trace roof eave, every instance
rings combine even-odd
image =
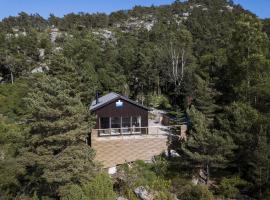
[[[121,99],[131,103],[148,111],[152,110],[151,109],[136,102],[120,95],[111,100],[103,104],[101,104],[101,105],[94,108],[93,109],[89,108],[90,111],[93,112],[99,109],[100,108],[105,106],[117,99]]]

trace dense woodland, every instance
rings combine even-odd
[[[14,17],[6,17],[0,23],[0,199],[64,199],[69,200],[86,199],[109,200],[121,196],[131,200],[137,199],[133,192],[134,187],[144,186],[155,194],[155,199],[207,200],[214,199],[270,199],[270,43],[270,20],[263,20],[230,1],[222,0],[190,0],[185,2],[175,1],[172,5],[145,7],[137,6],[130,10],[124,10],[108,14],[71,13],[61,18],[51,15],[47,20],[37,14],[29,15],[23,12]],[[173,145],[180,157],[176,158],[157,157],[154,163],[148,164],[138,161],[131,168],[123,165],[117,177],[110,177],[102,171],[100,164],[94,161],[95,153],[85,142],[94,121],[88,110],[89,103],[93,100],[97,90],[103,95],[111,90],[128,96],[147,106],[168,110],[180,120],[184,114],[189,118],[189,128],[187,141],[176,141]],[[198,185],[193,184],[191,180],[199,176],[203,170],[205,179]]]

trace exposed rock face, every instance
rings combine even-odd
[[[62,51],[64,49],[61,47],[55,47],[53,50],[54,53],[57,53]]]
[[[37,67],[32,70],[31,73],[43,73],[43,69],[40,65],[40,67]]]
[[[176,157],[180,157],[180,155],[174,150],[170,150],[170,152],[166,151],[165,154],[168,158],[170,156],[174,158]]]
[[[110,167],[108,170],[108,174],[112,175],[116,173],[117,173],[117,169],[115,165],[114,167]]]
[[[229,5],[228,5],[225,7],[229,10],[227,11],[233,11],[234,7],[233,7]]]
[[[196,177],[193,177],[191,182],[195,185],[198,185],[199,181],[200,180]]]
[[[142,200],[150,200],[151,198],[151,197],[147,190],[142,186],[138,187],[134,190],[134,191],[137,197],[141,199]]]
[[[107,39],[110,39],[115,36],[114,35],[112,32],[112,31],[107,30],[103,30],[102,36]]]
[[[57,28],[52,28],[50,34],[50,38],[52,43],[55,43],[56,39],[61,36],[61,34]]]
[[[39,59],[42,60],[44,59],[45,55],[45,49],[38,49],[39,53]]]
[[[14,37],[17,38],[20,36],[27,36],[27,34],[24,30],[24,32],[8,33],[6,35],[6,39],[9,39]]]
[[[123,197],[119,197],[115,200],[129,200]]]
[[[119,23],[119,22],[116,23],[112,26],[119,28],[121,28],[123,32],[129,32],[130,30],[134,30],[143,28],[149,31],[151,30],[157,21],[155,17],[153,15],[149,14],[150,15],[146,15],[142,18],[136,17],[131,17],[125,21]]]
[[[35,68],[31,71],[32,75],[34,73],[42,73],[49,70],[49,67],[46,65],[42,66],[39,66]]]
[[[190,13],[188,12],[184,12],[183,15],[183,17],[189,17]]]

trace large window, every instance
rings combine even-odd
[[[122,133],[125,134],[130,134],[131,132],[130,133],[131,121],[131,117],[122,117]]]
[[[135,134],[141,133],[141,116],[124,116],[120,117],[101,117],[100,120],[100,129],[106,129],[99,131],[103,134],[106,135],[111,133],[112,134],[120,134],[120,133],[124,134],[128,134],[137,133]]]
[[[141,117],[139,116],[132,116],[132,127],[141,127]]]
[[[112,117],[111,120],[111,125],[112,131],[111,129],[111,134],[120,134],[121,132],[121,117]]]
[[[122,117],[122,127],[124,128],[131,127],[131,117]]]
[[[111,120],[111,128],[121,128],[121,118],[119,117],[112,117]]]
[[[99,131],[99,134],[102,135],[109,135],[110,133],[109,129],[110,127],[110,118],[108,117],[101,117],[100,120],[100,129],[103,129]]]
[[[106,129],[110,128],[110,118],[108,117],[101,117],[100,120],[100,129]]]
[[[139,116],[132,116],[132,133],[140,133],[141,131],[141,117]]]

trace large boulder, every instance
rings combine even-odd
[[[171,150],[165,152],[166,157],[170,157],[171,156],[173,158],[180,157],[180,156],[176,151],[171,149]]]
[[[140,198],[142,200],[151,200],[151,196],[148,192],[143,186],[141,186],[137,187],[134,191],[134,192],[138,198]]]
[[[41,49],[43,48],[39,49],[38,48],[39,54],[39,58],[40,60],[44,60],[45,56],[45,49]]]
[[[45,71],[49,71],[49,67],[46,65],[44,64],[40,66],[35,67],[32,71],[31,69],[31,72],[32,74],[37,73],[44,73]]]
[[[123,197],[119,197],[115,200],[129,200]]]
[[[112,167],[108,168],[108,173],[109,175],[113,175],[117,173],[117,169],[115,165],[114,167]]]

